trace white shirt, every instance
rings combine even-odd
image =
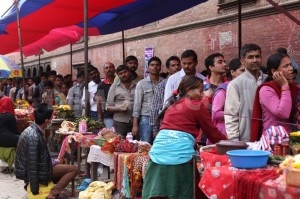
[[[93,111],[97,111],[97,103],[98,102],[94,101],[94,97],[97,91],[98,86],[99,85],[94,82],[95,81],[90,81],[88,84],[88,90],[90,97],[89,104],[90,102],[90,110]],[[85,107],[85,87],[83,90],[83,95],[81,101],[83,107]]]
[[[169,77],[167,81],[164,93],[164,104],[165,106],[167,101],[172,95],[173,91],[177,89],[183,77],[186,75],[183,68],[182,69]],[[201,74],[197,72],[196,72],[195,76],[205,81],[205,77]]]

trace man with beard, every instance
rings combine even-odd
[[[240,75],[236,78],[230,82],[227,88],[224,113],[225,125],[228,139],[233,140],[249,141],[250,139],[251,121],[253,106],[254,99],[257,87],[265,81],[267,75],[263,74],[261,70],[262,64],[261,49],[258,45],[250,43],[243,46],[241,50],[241,62],[245,68],[245,72]]]
[[[127,56],[125,60],[125,64],[129,69],[130,74],[131,76],[131,80],[137,84],[142,78],[140,78],[136,72],[136,71],[138,67],[138,60],[135,56],[131,55],[130,55],[128,56]],[[120,81],[118,76],[117,75],[114,81],[115,82],[116,82]]]
[[[151,105],[153,97],[154,91],[158,83],[159,83],[164,79],[160,77],[161,65],[161,60],[157,57],[152,57],[148,62],[148,66],[149,76],[138,82],[135,92],[134,100],[133,117],[133,123],[132,134],[135,136],[140,136],[140,141],[145,141],[151,144],[153,139],[152,132],[152,128],[150,124],[150,119]]]
[[[107,98],[109,90],[114,81],[115,77],[115,66],[110,62],[106,62],[103,67],[103,71],[105,76],[103,81],[99,84],[97,91],[97,105],[98,119],[103,121],[104,124],[106,128],[111,128],[113,125],[113,113],[106,110],[105,109],[105,105]]]
[[[113,83],[110,88],[108,94],[106,105],[106,110],[113,113],[113,124],[117,133],[121,135],[124,139],[126,136],[126,134],[132,130],[132,114],[134,98],[135,91],[136,87],[136,83],[131,80],[131,76],[128,67],[124,65],[119,65],[116,70],[116,72],[120,81]]]
[[[98,86],[101,80],[100,78],[100,74],[97,68],[91,65],[88,68],[88,74],[90,81],[88,84],[89,99],[90,111],[90,118],[97,121],[98,119],[97,108],[97,104],[96,95]],[[85,87],[83,90],[83,95],[81,100],[82,106],[85,106]]]

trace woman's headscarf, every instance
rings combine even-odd
[[[10,113],[14,115],[15,115],[14,106],[12,99],[6,96],[3,96],[0,100],[0,111],[1,115],[3,113]]]

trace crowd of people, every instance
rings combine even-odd
[[[42,73],[37,79],[28,78],[24,87],[17,80],[14,84],[12,79],[7,79],[6,86],[1,82],[1,95],[8,96],[13,100],[20,99],[28,100],[35,109],[34,115],[41,118],[22,133],[19,143],[22,148],[17,150],[17,175],[27,183],[32,181],[26,172],[28,158],[24,152],[44,146],[38,133],[43,132],[44,126],[50,119],[50,111],[52,105],[70,104],[76,118],[82,116],[84,109],[89,109],[90,117],[95,120],[103,121],[106,128],[114,127],[116,132],[125,139],[128,132],[132,132],[133,138],[153,144],[149,154],[150,160],[144,182],[143,198],[159,197],[164,198],[192,198],[192,166],[190,162],[195,151],[195,143],[206,144],[216,143],[222,140],[259,141],[263,131],[272,126],[282,126],[289,132],[296,130],[300,123],[300,117],[299,88],[297,84],[298,66],[288,55],[286,49],[280,48],[267,58],[267,65],[263,68],[261,48],[257,44],[250,43],[244,45],[241,49],[241,58],[232,58],[227,65],[226,58],[220,53],[213,53],[204,60],[205,70],[200,74],[196,69],[199,63],[197,53],[192,50],[185,50],[180,57],[172,56],[167,59],[165,64],[167,71],[167,76],[161,76],[162,60],[156,56],[149,59],[148,64],[148,76],[142,79],[136,72],[138,65],[138,59],[131,55],[127,57],[124,64],[116,67],[110,62],[106,62],[103,66],[104,77],[101,81],[99,69],[89,64],[88,71],[88,88],[84,87],[84,75],[82,71],[78,72],[75,82],[54,72]],[[55,175],[55,166],[53,170],[48,168],[49,174],[43,176],[43,180],[34,178],[46,185]],[[26,146],[28,139],[34,139],[38,147]],[[45,154],[42,166],[48,166],[49,160],[46,150]],[[38,194],[38,188],[31,184],[33,192]],[[49,198],[58,193],[59,188],[54,190]],[[87,100],[85,89],[88,89],[89,96]],[[35,160],[29,164],[37,166]]]

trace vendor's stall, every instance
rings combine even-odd
[[[299,198],[300,194],[300,187],[292,186],[287,185],[284,173],[291,168],[290,167],[280,168],[277,163],[275,164],[269,164],[265,167],[253,169],[240,169],[232,166],[227,154],[222,155],[218,154],[215,146],[202,147],[205,149],[200,152],[201,162],[198,166],[200,171],[203,171],[200,181],[198,185],[208,198],[223,198],[250,199],[254,198],[275,199],[288,198],[293,199]],[[292,162],[292,160],[288,160],[285,162]],[[289,163],[281,163],[286,165]],[[284,170],[283,174],[280,172]]]

